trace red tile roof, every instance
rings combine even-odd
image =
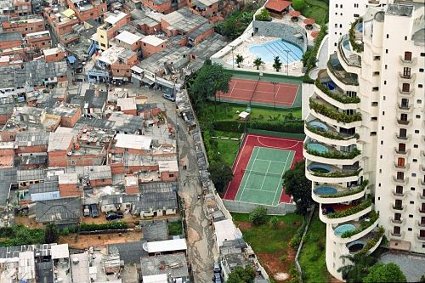
[[[270,10],[272,10],[277,12],[281,12],[287,8],[291,5],[291,2],[282,0],[269,0],[266,5],[265,7]]]
[[[298,11],[293,10],[289,12],[289,15],[293,17],[296,17],[300,16],[301,13]]]
[[[305,24],[307,25],[311,25],[315,23],[315,20],[311,18],[306,18],[304,21]]]

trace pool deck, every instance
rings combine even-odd
[[[233,55],[231,51],[221,58],[228,66],[232,66],[232,57],[234,56],[235,60],[237,55],[240,54],[244,57],[244,61],[240,65],[241,68],[246,69],[255,69],[253,62],[258,57],[249,50],[252,45],[256,45],[274,41],[280,39],[275,37],[254,36],[244,41],[233,49]],[[302,69],[303,65],[301,61],[297,61],[288,64],[288,74],[292,76],[303,76]],[[266,62],[260,67],[260,71],[271,72],[277,72],[273,67],[273,62]],[[287,73],[286,68],[285,58],[280,58],[282,63],[282,68],[279,73],[285,74]],[[236,62],[233,67],[238,68]]]

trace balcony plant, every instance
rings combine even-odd
[[[364,51],[364,45],[365,44],[361,43],[360,44],[356,42],[355,31],[357,24],[358,24],[364,20],[361,17],[352,23],[349,32],[349,37],[350,43],[354,51],[361,53]]]
[[[349,216],[359,212],[367,208],[372,205],[372,203],[371,199],[368,199],[363,201],[359,204],[342,211],[339,211],[327,214],[326,216],[329,218],[340,218]]]
[[[363,248],[358,254],[367,254],[369,250],[375,246],[379,241],[381,239],[385,232],[385,230],[383,227],[379,227],[378,229],[379,230],[374,233],[373,234],[372,238],[370,239],[369,240]]]
[[[320,172],[310,171],[312,175],[320,177],[328,177],[332,178],[333,177],[335,178],[342,177],[357,176],[362,170],[363,169],[359,169],[355,171],[343,172],[345,171],[329,172]]]
[[[339,122],[348,123],[359,121],[363,120],[362,119],[361,113],[358,113],[358,112],[353,115],[349,115],[342,112],[340,112],[335,109],[322,104],[315,102],[311,97],[310,99],[310,109],[312,109],[316,112]]]
[[[343,94],[337,93],[331,91],[324,85],[318,80],[316,80],[315,83],[316,87],[318,88],[324,93],[328,96],[335,100],[345,104],[355,104],[360,103],[360,98],[356,96],[354,97],[350,97]]]

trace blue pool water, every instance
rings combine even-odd
[[[310,143],[306,145],[309,150],[312,150],[319,153],[325,153],[329,151],[327,147],[321,144],[315,143]]]
[[[340,225],[334,229],[334,234],[337,236],[341,236],[344,232],[353,231],[357,228],[352,224],[342,224],[344,225]]]
[[[332,171],[332,170],[331,166],[325,164],[317,163],[313,163],[307,168],[311,171],[316,172],[328,173]]]
[[[328,131],[329,129],[327,125],[320,121],[312,121],[308,123],[310,124],[309,125],[319,130],[324,131]]]
[[[337,189],[333,187],[327,186],[319,186],[321,187],[317,187],[314,191],[315,194],[320,195],[332,195],[337,193]]]
[[[289,50],[288,55],[288,64],[302,60],[303,52],[301,48],[294,44],[281,39],[272,41],[261,44],[253,45],[249,47],[249,51],[256,56],[261,58],[265,62],[274,62],[274,57],[278,56],[283,64],[286,64],[287,54],[286,50]]]
[[[354,253],[358,252],[363,249],[364,245],[365,247],[365,242],[360,240],[352,242],[348,244],[347,243],[347,248],[348,248],[350,253]]]

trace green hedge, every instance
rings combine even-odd
[[[364,50],[364,44],[359,44],[356,42],[355,35],[355,28],[357,24],[363,21],[363,20],[361,17],[359,18],[351,24],[351,27],[349,31],[349,40],[352,47],[355,52],[362,53]]]
[[[343,238],[348,238],[353,236],[363,231],[369,227],[376,222],[376,221],[379,217],[379,214],[375,211],[374,210],[369,213],[369,221],[363,221],[360,223],[360,227],[352,231],[348,231],[344,232],[341,236]]]
[[[292,133],[303,133],[304,131],[303,124],[303,120],[298,120],[294,121],[288,121],[284,122],[284,121],[276,123],[255,121],[251,122],[247,122],[246,127],[252,129],[256,129],[268,131],[285,132]],[[244,122],[238,121],[216,121],[212,123],[214,130],[232,132],[237,132],[242,133],[245,127]]]
[[[302,59],[305,69],[306,67],[306,72],[304,73],[308,74],[316,65],[317,57],[320,46],[322,41],[326,35],[327,33],[327,26],[325,25],[321,25],[319,34],[315,40],[315,42],[313,48],[307,49],[307,50],[304,54]],[[305,79],[308,84],[308,75]]]
[[[89,223],[84,223],[80,224],[80,231],[89,231],[104,230],[123,229],[127,229],[128,227],[127,223],[119,221],[117,222],[111,222],[100,224],[96,224],[92,223],[88,224]]]
[[[316,102],[311,98],[310,99],[310,109],[312,109],[318,113],[326,116],[339,122],[349,123],[359,121],[363,120],[362,119],[361,113],[358,112],[353,115],[349,115],[332,108]]]
[[[360,98],[356,96],[354,97],[350,97],[343,94],[334,93],[332,92],[318,80],[316,80],[315,83],[316,87],[318,88],[324,93],[328,96],[342,103],[346,104],[350,104],[354,103],[355,104],[360,103]]]
[[[362,170],[363,169],[359,169],[359,170],[351,172],[343,173],[345,172],[332,172],[326,173],[310,171],[312,175],[320,177],[344,177],[355,176],[359,175],[359,174]]]
[[[340,218],[352,215],[361,211],[367,208],[372,205],[372,203],[371,199],[367,199],[369,200],[365,200],[359,204],[342,211],[339,211],[327,214],[326,216],[329,218]]]

